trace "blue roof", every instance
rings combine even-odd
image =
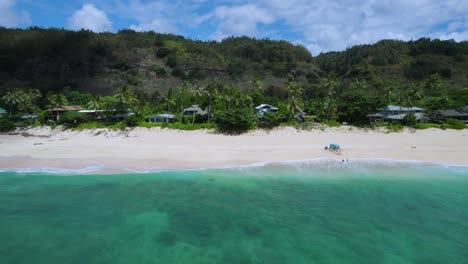
[[[4,114],[8,112],[5,110],[6,109],[1,108],[0,109],[0,114]]]

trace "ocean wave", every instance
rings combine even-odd
[[[49,174],[72,175],[80,175],[87,174],[98,173],[104,170],[104,167],[100,165],[93,165],[78,169],[61,168],[55,167],[50,167],[28,168],[9,168],[0,170],[0,172],[6,172],[27,173],[42,173]]]
[[[272,161],[254,163],[246,165],[240,165],[204,168],[190,169],[163,169],[159,167],[125,168],[108,168],[102,165],[93,165],[82,168],[75,169],[52,167],[26,168],[1,168],[0,172],[33,173],[43,173],[48,174],[71,175],[102,174],[154,174],[166,172],[205,171],[228,170],[246,172],[262,169],[274,170],[277,169],[292,169],[297,171],[316,170],[356,170],[391,169],[426,169],[430,168],[439,169],[449,169],[457,172],[468,173],[468,165],[460,165],[414,160],[399,160],[376,158],[354,158],[353,160],[324,157],[319,158],[300,160]]]

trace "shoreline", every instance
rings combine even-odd
[[[23,130],[16,134],[0,134],[0,145],[3,151],[0,155],[0,171],[29,170],[74,171],[98,174],[155,172],[160,171],[206,169],[251,166],[255,164],[278,163],[293,161],[297,162],[321,159],[334,159],[338,162],[343,159],[358,160],[417,161],[451,166],[468,165],[468,130],[454,130],[446,131],[434,129],[388,133],[377,131],[368,131],[352,127],[329,128],[323,131],[319,130],[305,131],[287,127],[266,131],[259,130],[236,136],[215,134],[205,130],[185,131],[154,128],[138,128],[122,131],[111,131],[104,129],[77,131],[57,129],[53,130],[43,127]],[[322,149],[329,143],[339,143],[343,150],[341,156]]]
[[[420,166],[442,167],[459,168],[468,168],[467,164],[455,164],[414,160],[403,160],[376,158],[358,158],[345,162],[338,159],[320,157],[306,160],[287,160],[283,161],[255,163],[243,165],[229,165],[221,167],[193,168],[180,169],[174,168],[170,169],[152,168],[133,169],[125,168],[108,168],[104,166],[96,164],[81,168],[40,167],[34,167],[28,168],[24,167],[12,168],[0,168],[0,173],[14,172],[23,174],[32,173],[58,174],[69,175],[105,175],[128,174],[155,174],[165,172],[183,172],[192,171],[215,170],[243,169],[268,167],[299,166],[310,166],[316,168],[347,168],[365,165],[383,168],[405,167]]]

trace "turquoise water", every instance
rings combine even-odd
[[[468,263],[468,168],[420,164],[378,162],[374,164],[363,162],[341,164],[330,161],[321,163],[309,162],[246,168],[116,175],[63,175],[57,174],[0,172],[0,263]]]

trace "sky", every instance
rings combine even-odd
[[[461,41],[468,40],[468,0],[305,0],[259,0],[255,1],[237,0],[175,0],[171,1],[155,0],[67,0],[0,0],[0,26],[26,28],[30,26],[55,27],[73,30],[87,29],[97,32],[116,32],[121,29],[132,29],[136,31],[151,31],[166,33],[172,33],[199,40],[219,40],[231,36],[247,36],[259,38],[280,39],[303,45],[315,55],[323,52],[343,50],[354,45],[374,43],[382,39],[392,39],[409,40],[424,37],[456,40]]]

